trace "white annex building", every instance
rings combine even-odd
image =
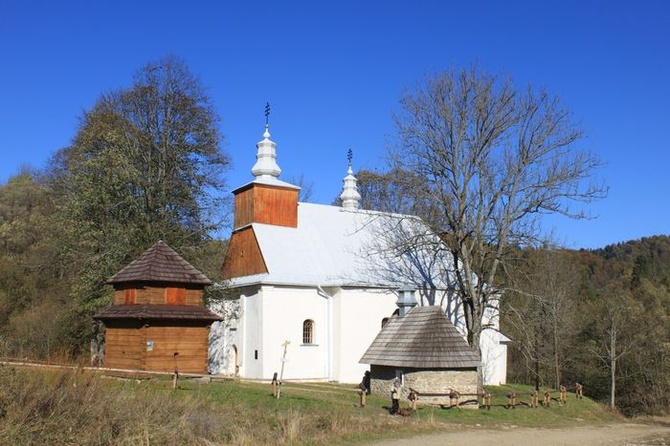
[[[272,141],[266,124],[264,139],[257,144],[257,160],[252,169],[253,181],[233,191],[235,203],[234,227],[223,267],[224,285],[233,289],[236,299],[225,302],[216,309],[225,319],[213,325],[210,336],[210,368],[212,373],[234,375],[250,379],[271,379],[275,372],[290,380],[319,380],[358,383],[369,366],[359,361],[388,318],[397,310],[397,288],[408,285],[417,289],[417,297],[421,305],[440,305],[458,329],[465,333],[461,308],[453,286],[448,283],[453,265],[446,251],[433,249],[439,242],[420,219],[410,216],[358,210],[360,198],[350,164],[341,196],[342,207],[298,202],[299,187],[279,180],[280,169],[276,161],[276,144]],[[481,334],[483,384],[503,384],[506,376],[506,338],[495,329],[498,325],[497,312],[491,312],[489,322],[492,327]]]

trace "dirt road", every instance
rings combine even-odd
[[[493,430],[482,427],[475,427],[460,431],[453,431],[414,437],[406,439],[385,441],[373,444],[380,446],[418,446],[451,445],[484,446],[499,445],[540,445],[545,446],[572,445],[576,446],[593,445],[670,445],[670,426],[656,424],[650,425],[627,423],[597,426],[586,426],[566,428],[542,428],[508,427]]]

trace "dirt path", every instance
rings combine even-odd
[[[541,445],[546,446],[569,445],[670,445],[670,427],[656,424],[650,425],[627,423],[597,426],[587,426],[567,428],[542,428],[508,427],[495,430],[491,429],[474,427],[461,431],[452,431],[435,434],[418,436],[407,439],[384,441],[373,444],[381,446],[416,446],[453,445],[481,446],[502,445]]]

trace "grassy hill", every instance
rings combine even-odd
[[[493,427],[511,425],[526,426],[578,425],[615,422],[618,418],[587,398],[578,400],[571,394],[566,405],[560,406],[554,400],[549,408],[530,409],[523,404],[512,410],[505,408],[507,391],[514,387],[520,402],[527,402],[531,387],[515,386],[491,388],[494,398],[491,410],[460,408],[445,409],[419,406],[419,410],[408,417],[387,415],[388,400],[369,396],[366,408],[357,407],[358,397],[353,387],[326,383],[286,383],[280,399],[272,398],[270,384],[229,380],[206,383],[182,380],[174,391],[170,379],[131,380],[111,378],[80,371],[49,371],[0,366],[0,435],[7,444],[278,444],[325,444],[359,442],[408,436],[425,432],[458,430],[465,426],[483,425]]]

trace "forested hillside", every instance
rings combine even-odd
[[[587,394],[611,404],[628,413],[668,411],[670,399],[670,236],[655,236],[609,246],[591,251],[525,251],[515,273],[515,290],[504,302],[503,330],[511,339],[509,372],[511,381],[534,383],[540,387],[555,388],[562,383],[570,386],[577,382],[585,385]]]

